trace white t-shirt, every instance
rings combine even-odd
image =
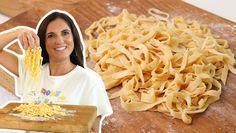
[[[96,73],[90,69],[81,67],[77,65],[72,71],[62,76],[50,76],[49,69],[49,64],[44,64],[39,75],[39,83],[38,87],[34,87],[36,86],[30,82],[30,75],[26,69],[24,65],[23,58],[19,56],[18,61],[19,71],[19,77],[17,83],[17,93],[23,96],[23,102],[37,102],[50,103],[59,104],[82,105],[89,105],[97,107],[97,116],[102,115],[108,115],[113,113],[103,82],[100,76]],[[35,92],[36,89],[36,94]]]

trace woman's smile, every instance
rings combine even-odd
[[[63,51],[68,47],[66,46],[63,46],[55,48],[56,51]]]

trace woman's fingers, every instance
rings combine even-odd
[[[40,47],[40,42],[39,38],[37,34],[33,33],[32,36],[33,37],[35,41],[36,47]]]
[[[24,45],[23,40],[23,35],[20,35],[18,38],[20,42],[20,43],[23,47],[23,49],[27,49],[28,48]]]
[[[26,33],[24,32],[22,36],[23,44],[23,48],[24,46],[27,50],[29,47],[29,45]]]
[[[28,32],[26,32],[26,36],[28,41],[29,46],[31,49],[35,49],[36,47],[34,38],[32,37],[32,33]]]
[[[20,34],[19,39],[24,49],[29,49],[27,48],[34,49],[40,46],[39,41],[39,37],[34,32],[30,31],[28,31],[24,32],[21,36]]]

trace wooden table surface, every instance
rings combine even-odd
[[[192,124],[188,125],[184,124],[181,120],[174,119],[162,113],[145,111],[146,112],[128,112],[123,109],[120,104],[120,100],[118,99],[111,100],[114,113],[103,121],[102,133],[107,133],[160,133],[164,132],[173,133],[177,132],[182,133],[232,133],[236,132],[236,76],[229,72],[227,83],[224,87],[219,101],[209,106],[207,110],[203,113],[198,114],[194,116]],[[171,0],[96,0],[81,0],[73,5],[57,6],[69,12],[74,16],[82,31],[84,38],[87,39],[83,31],[94,21],[106,16],[118,15],[125,7],[129,12],[137,14],[143,14],[147,15],[148,8],[157,8],[165,12],[169,13],[171,17],[180,15],[187,19],[194,19],[201,23],[207,24],[214,34],[215,33],[228,40],[230,47],[234,54],[236,53],[236,23],[234,23],[192,6],[181,1]],[[35,28],[41,16],[52,8],[35,7],[13,18],[0,26],[0,32],[18,25],[26,25]],[[13,46],[12,48],[18,50],[17,46]]]
[[[14,112],[12,110],[22,104],[20,103],[9,103],[9,104],[4,107],[4,108],[0,109],[0,128],[14,129],[21,130],[33,131],[48,132],[78,132],[85,133],[90,132],[93,124],[96,118],[97,110],[95,106],[89,106],[69,105],[58,105],[62,108],[72,112],[73,110],[73,113],[67,114],[70,116],[61,116],[60,118],[56,119],[51,119],[43,121],[38,122],[38,121],[25,120],[21,118],[16,116],[11,115],[9,114]]]

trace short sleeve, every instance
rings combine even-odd
[[[96,102],[97,100],[97,116],[101,115],[102,116],[107,115],[105,116],[110,115],[114,112],[113,111],[111,105],[106,92],[105,88],[103,84],[103,81],[102,83],[100,82],[98,86],[95,88],[93,88],[97,90],[97,93],[94,95],[98,95],[95,97],[97,97]]]
[[[93,77],[92,83],[93,85],[92,91],[93,89],[92,97],[94,97],[93,102],[95,102],[95,103],[97,107],[97,116],[101,115],[102,116],[107,116],[112,114],[113,112],[109,99],[107,95],[107,94],[104,83],[103,82],[101,78],[98,74],[93,71],[94,72],[92,72],[94,76]]]

